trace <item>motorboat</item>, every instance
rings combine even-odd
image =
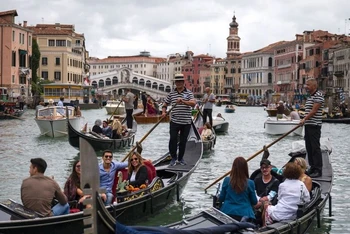
[[[235,111],[235,107],[232,105],[228,106],[226,106],[225,109],[225,113],[234,113]]]
[[[291,120],[289,117],[285,118],[277,119],[277,117],[268,117],[264,124],[265,131],[267,134],[276,135],[282,135],[288,132],[300,124],[300,120]],[[290,135],[298,135],[302,136],[303,134],[303,127],[299,127]]]
[[[220,113],[217,115],[219,116],[213,117],[213,129],[214,129],[216,133],[223,133],[227,132],[229,127],[229,123],[224,119]]]
[[[105,106],[104,106],[107,112],[107,114],[111,114],[120,115],[125,114],[125,105],[123,101],[113,100],[108,100]]]
[[[76,116],[75,108],[71,106],[65,106],[67,107],[59,106],[49,106],[38,110],[35,117],[35,121],[40,129],[41,135],[43,135],[55,138],[56,137],[62,137],[68,135],[67,124],[67,115],[71,124],[74,129],[80,129],[81,116]],[[67,109],[67,114],[66,113],[66,107]]]

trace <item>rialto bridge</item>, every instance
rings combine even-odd
[[[96,75],[90,78],[91,85],[95,88],[98,93],[103,93],[116,94],[120,95],[124,94],[124,88],[130,88],[136,95],[138,91],[143,91],[149,94],[154,97],[164,97],[170,92],[172,87],[172,83],[152,77],[133,72],[132,69],[125,67],[113,70],[107,73]]]

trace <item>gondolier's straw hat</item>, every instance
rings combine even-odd
[[[184,75],[180,73],[179,74],[175,74],[174,81],[184,81]]]

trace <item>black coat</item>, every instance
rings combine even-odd
[[[132,174],[128,174],[128,176],[129,184],[135,187],[138,187],[142,185],[142,184],[146,184],[146,180],[148,180],[148,174],[146,166],[142,165],[137,172],[135,177],[135,181],[131,182],[130,179]]]

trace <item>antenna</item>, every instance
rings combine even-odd
[[[44,17],[40,18],[42,19],[42,24],[44,24]]]
[[[211,44],[209,44],[209,55],[211,55]]]

